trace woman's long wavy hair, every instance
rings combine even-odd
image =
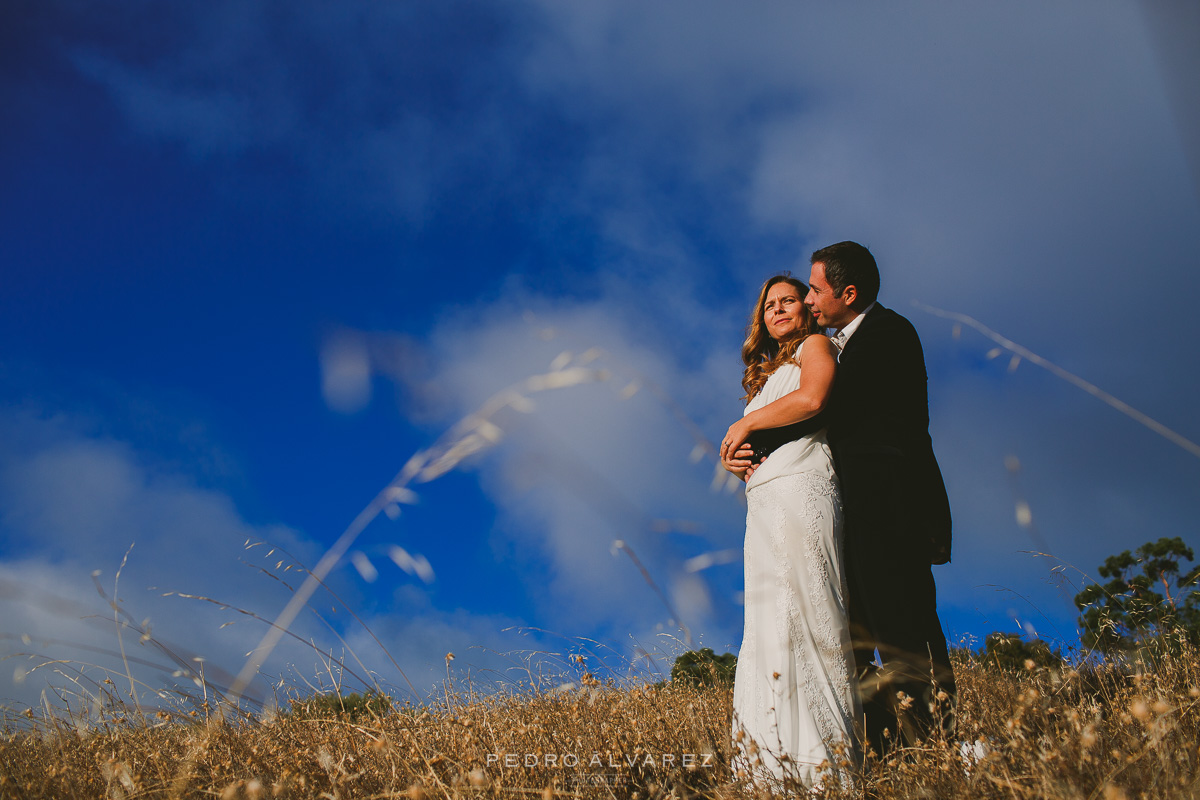
[[[747,404],[762,389],[770,375],[782,365],[793,359],[801,343],[810,335],[821,332],[821,328],[803,301],[808,292],[808,286],[786,272],[769,278],[763,285],[750,318],[746,337],[742,346],[742,359],[745,365],[742,385],[746,393],[743,399]],[[768,293],[773,286],[782,282],[788,283],[797,291],[800,301],[800,323],[793,335],[781,343],[771,337],[764,322],[764,309]]]

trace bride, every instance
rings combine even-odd
[[[747,406],[743,417],[728,429],[720,451],[725,468],[746,481],[747,521],[745,544],[745,624],[734,687],[735,774],[766,781],[798,780],[810,786],[819,782],[822,761],[833,767],[851,753],[854,727],[862,712],[852,682],[853,668],[842,563],[842,513],[831,453],[818,415],[830,396],[838,352],[803,303],[808,287],[786,274],[771,278],[762,286],[742,349]]]

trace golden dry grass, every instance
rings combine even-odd
[[[0,740],[0,796],[28,798],[436,798],[567,797],[651,799],[665,797],[743,798],[768,796],[771,791],[737,782],[730,770],[731,691],[727,687],[619,686],[587,676],[570,690],[480,694],[462,691],[425,706],[397,708],[377,719],[303,718],[299,715],[227,722],[214,715],[152,718],[140,723],[112,720],[85,728],[66,718],[34,720]],[[865,765],[849,786],[830,779],[818,796],[890,798],[1200,798],[1200,660],[1195,649],[1186,648],[1136,666],[1110,664],[1003,671],[962,650],[956,654],[960,695],[958,740],[933,742]],[[960,740],[987,742],[988,753],[977,763],[964,762]],[[805,793],[793,784],[785,794]]]

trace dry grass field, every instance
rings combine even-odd
[[[515,798],[730,798],[811,795],[835,798],[1200,798],[1200,660],[1195,649],[1183,646],[1139,664],[1087,663],[1055,669],[1033,666],[1004,670],[965,650],[956,654],[960,691],[958,738],[931,742],[832,776],[816,792],[794,784],[773,790],[744,782],[731,772],[731,691],[726,687],[623,685],[595,680],[582,662],[571,682],[555,689],[481,693],[454,688],[437,702],[350,714],[314,707],[265,719],[225,718],[206,708],[138,715],[119,705],[102,719],[83,720],[28,712],[0,739],[0,795],[7,798]],[[964,758],[962,741],[986,743],[979,758]]]

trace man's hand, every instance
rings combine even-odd
[[[742,444],[735,453],[730,456],[727,452],[721,462],[725,469],[744,481],[748,480],[759,465],[753,461],[754,455],[753,450],[749,444]]]

